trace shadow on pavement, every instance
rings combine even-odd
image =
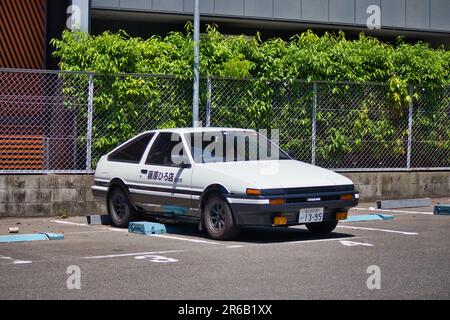
[[[331,239],[335,239],[352,237],[355,235],[344,233],[334,232],[322,235],[315,235],[309,232],[308,230],[299,228],[275,227],[247,227],[242,229],[238,237],[232,241],[238,242],[259,243],[273,243],[282,242],[305,241]],[[198,237],[207,240],[211,240],[205,231],[199,231],[197,224],[178,222],[164,222],[165,224],[167,233],[174,235],[181,235]],[[153,221],[150,219],[143,219],[147,221]]]

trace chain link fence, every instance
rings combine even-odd
[[[366,83],[362,84],[340,82],[270,81],[255,79],[237,79],[209,78],[200,80],[200,119],[204,126],[236,127],[271,130],[279,129],[280,146],[299,160],[342,171],[411,170],[450,170],[450,87],[440,88],[409,87],[409,93],[413,98],[408,105],[397,104],[387,85]],[[0,68],[0,173],[32,173],[67,172],[92,173],[99,158],[119,144],[141,132],[151,129],[192,126],[192,81],[169,76],[137,75],[105,75],[80,72],[8,70]]]

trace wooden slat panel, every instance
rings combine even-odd
[[[30,1],[20,0],[0,0],[0,67],[13,68],[44,69],[45,23],[45,0],[34,0]]]
[[[44,161],[44,137],[35,135],[0,135],[0,170],[42,170]]]

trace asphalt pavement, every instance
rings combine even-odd
[[[314,237],[302,226],[287,228],[257,228],[245,229],[236,241],[223,242],[211,240],[193,225],[169,225],[167,234],[147,236],[128,233],[126,229],[119,229],[101,225],[86,225],[86,217],[56,218],[0,218],[0,234],[7,234],[9,227],[19,227],[21,233],[52,232],[64,234],[65,240],[40,241],[17,243],[0,243],[0,299],[246,299],[450,299],[450,216],[434,216],[430,207],[385,211],[381,213],[394,215],[394,220],[354,222],[341,222],[332,234]],[[375,214],[368,204],[361,204],[351,215]]]

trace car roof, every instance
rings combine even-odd
[[[151,130],[147,132],[174,132],[182,134],[188,133],[203,132],[225,131],[256,131],[252,129],[235,128],[219,127],[188,127],[184,128],[175,128],[163,129]]]

